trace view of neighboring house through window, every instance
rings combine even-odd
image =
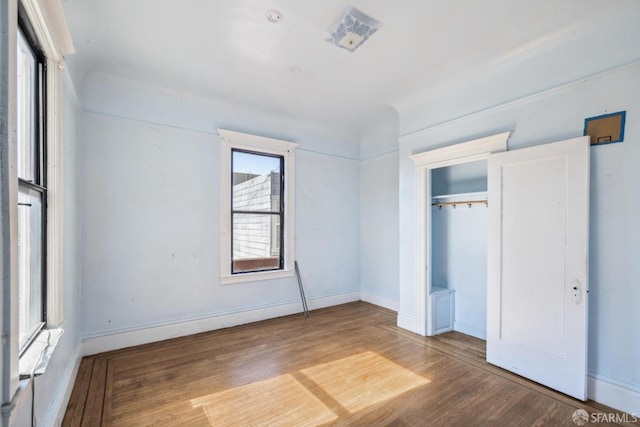
[[[27,346],[31,340],[44,325],[45,319],[45,263],[46,189],[44,125],[44,57],[38,53],[34,45],[21,28],[18,32],[17,53],[17,158],[18,188],[18,229],[19,333],[19,344],[21,353]]]
[[[232,234],[232,263],[231,274],[284,269],[283,247],[284,199],[284,156],[234,149],[232,153],[232,204],[231,208]]]

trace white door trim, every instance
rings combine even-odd
[[[427,308],[430,301],[429,290],[431,286],[431,275],[427,273],[427,268],[431,268],[426,261],[431,259],[431,210],[426,208],[431,205],[431,170],[437,168],[480,160],[488,158],[490,154],[507,151],[507,142],[512,132],[502,133],[412,155],[410,158],[415,164],[416,211],[415,282],[416,328],[413,332],[426,336],[434,334]]]

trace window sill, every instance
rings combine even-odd
[[[269,280],[289,277],[293,277],[295,273],[293,269],[288,269],[284,270],[279,270],[263,272],[247,273],[224,276],[221,276],[220,280],[222,285],[241,283]]]
[[[60,338],[63,334],[63,329],[43,329],[36,337],[19,359],[19,368],[20,378],[28,378],[32,376],[38,376],[44,374],[47,368],[50,359],[58,343]]]

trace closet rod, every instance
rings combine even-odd
[[[444,206],[454,206],[454,208],[458,205],[468,205],[468,207],[471,207],[471,205],[476,204],[483,204],[488,207],[488,200],[470,200],[468,201],[463,201],[441,202],[432,202],[432,206],[437,206],[440,208]]]

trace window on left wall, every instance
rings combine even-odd
[[[46,323],[47,292],[46,287],[47,186],[46,155],[46,59],[27,26],[22,23],[18,29],[17,42],[17,112],[16,117],[18,193],[18,316],[19,353],[23,352]]]

